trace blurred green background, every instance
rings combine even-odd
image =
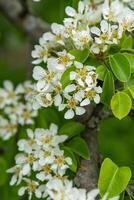
[[[29,42],[27,37],[23,33],[21,30],[16,27],[0,12],[0,85],[2,85],[3,80],[7,79],[11,80],[16,84],[23,81],[27,79],[28,75],[28,69],[31,64],[31,51],[33,47]],[[134,119],[129,117],[128,117],[120,121],[120,120],[113,118],[109,118],[105,119],[101,122],[100,127],[98,131],[98,139],[100,151],[102,156],[111,158],[115,162],[120,165],[126,165],[130,166],[134,175]],[[15,138],[13,138],[9,141],[5,142],[0,141],[0,153],[1,157],[0,164],[0,200],[10,200],[27,199],[27,197],[21,198],[17,196],[17,188],[13,187],[9,187],[9,178],[7,174],[3,173],[7,168],[11,167],[14,163],[14,156],[17,151],[17,146],[15,149]],[[76,7],[78,0],[42,0],[39,4],[31,1],[28,2],[32,13],[40,17],[49,23],[56,22],[61,23],[65,15],[64,9],[67,5],[71,5]],[[2,158],[6,159],[7,162],[3,162]],[[3,150],[3,146],[4,148],[4,153]]]

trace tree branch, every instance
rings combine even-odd
[[[30,13],[28,8],[26,2],[21,3],[19,0],[0,0],[0,10],[5,16],[9,18],[9,20],[13,22],[17,27],[21,28],[22,31],[28,36],[30,40],[35,41],[45,32],[50,30],[50,25],[45,22],[44,22],[39,18],[35,16],[34,16]]]
[[[98,177],[99,172],[99,168],[101,160],[98,148],[97,133],[97,131],[100,119],[105,116],[105,115],[102,110],[102,106],[100,105],[99,105],[95,108],[92,107],[94,106],[89,106],[86,114],[81,118],[79,118],[79,121],[85,123],[87,127],[88,125],[86,132],[85,130],[84,138],[88,145],[90,153],[90,160],[81,160],[81,164],[79,169],[76,175],[75,180],[76,185],[82,188],[88,189],[86,190],[89,191],[97,187]]]

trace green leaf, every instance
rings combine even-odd
[[[74,154],[70,148],[64,146],[64,147],[61,148],[65,151],[64,152],[65,157],[70,157],[72,160],[72,165],[70,166],[70,170],[74,172],[78,171],[77,170],[77,159],[76,159]]]
[[[128,59],[123,55],[124,54],[118,53],[114,55],[109,57],[110,65],[113,72],[117,79],[121,81],[122,82],[127,82],[129,80],[131,73],[130,65]]]
[[[134,55],[132,54],[126,53],[122,54],[127,58],[130,64],[131,72],[132,73],[134,73]]]
[[[63,74],[60,81],[62,85],[63,89],[72,82],[70,79],[70,72],[75,70],[75,67],[73,66],[69,68],[63,73]]]
[[[78,135],[85,130],[85,125],[82,124],[78,122],[70,121],[72,122],[68,122],[63,125],[59,130],[59,134],[66,135],[70,138],[75,136]]]
[[[40,110],[39,109],[39,114],[37,120],[37,124],[38,128],[49,128],[49,127],[51,123],[56,123],[54,124],[60,125],[60,119],[59,112],[54,108],[44,108]]]
[[[103,91],[101,97],[101,102],[102,102],[107,105],[109,106],[110,104],[111,99],[115,92],[114,79],[112,73],[109,71],[108,70],[105,76],[105,79],[104,79],[102,91]]]
[[[88,57],[88,58],[84,64],[87,65],[88,65],[92,66],[97,67],[101,65],[101,62],[95,58],[93,57]]]
[[[105,197],[103,196],[107,194],[107,198],[112,198],[119,195],[120,194],[125,190],[128,184],[131,177],[131,172],[130,168],[126,167],[121,167],[119,168],[113,161],[108,158],[106,158],[102,164],[100,172],[99,180],[98,185],[98,187],[100,191],[101,197]]]
[[[130,36],[125,35],[124,36],[121,43],[121,48],[126,49],[131,49],[133,46],[133,40],[131,36],[129,35]]]
[[[76,137],[74,138],[70,141],[68,142],[67,146],[70,147],[73,152],[77,154],[83,158],[88,160],[89,158],[89,150],[87,144],[83,139],[79,137]]]
[[[1,157],[0,160],[0,186],[2,186],[6,183],[7,177],[7,172],[6,174],[7,167],[7,163],[5,159]]]
[[[133,172],[134,166],[133,151],[134,153],[134,118],[129,116],[128,116],[121,120],[120,120],[114,117],[108,117],[100,121],[98,136],[99,148],[101,155],[105,158],[109,156],[110,158],[120,166],[129,166]]]
[[[134,97],[134,86],[131,86],[127,88],[130,93],[133,99]]]
[[[79,62],[84,63],[87,59],[89,55],[89,50],[88,49],[82,50],[84,51],[74,49],[72,50],[70,50],[70,54],[74,55],[75,56],[75,60]]]
[[[98,79],[104,81],[107,71],[107,70],[106,66],[102,65],[101,65],[96,68],[96,72],[98,75]]]
[[[132,104],[131,98],[124,92],[118,92],[112,97],[111,104],[111,108],[114,115],[119,119],[121,119],[128,115],[128,114],[130,111]]]

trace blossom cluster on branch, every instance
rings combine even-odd
[[[33,63],[35,66],[33,70],[33,77],[37,82],[36,86],[37,94],[35,98],[41,107],[48,107],[53,105],[57,106],[59,111],[65,110],[65,118],[68,119],[73,118],[75,114],[80,115],[84,114],[86,110],[83,108],[93,102],[97,104],[100,102],[100,95],[102,92],[101,86],[98,86],[96,68],[89,62],[88,57],[99,59],[105,59],[111,46],[119,44],[124,32],[132,32],[134,28],[134,12],[124,4],[118,0],[112,1],[111,3],[107,0],[105,0],[104,3],[98,4],[79,1],[78,11],[69,6],[65,9],[68,17],[63,20],[63,25],[61,24],[53,23],[51,27],[52,31],[44,34],[39,40],[39,45],[35,45],[35,49],[31,52],[34,59]],[[85,58],[81,58],[81,53],[85,54]]]
[[[3,85],[5,86],[2,88],[0,88],[0,136],[3,140],[7,140],[9,139],[19,131],[19,127],[21,126],[34,124],[34,120],[36,116],[37,118],[38,112],[37,110],[33,110],[33,104],[30,97],[33,93],[33,84],[29,81],[27,81],[22,84],[19,84],[15,89],[13,83],[10,81],[4,81]]]
[[[118,47],[125,33],[130,34],[134,29],[134,13],[127,5],[127,1],[114,0],[114,1],[105,0],[104,2],[99,3],[84,1],[79,2],[77,10],[69,6],[66,9],[66,14],[69,16],[63,20],[63,24],[53,23],[51,27],[52,32],[47,32],[39,39],[39,43],[32,52],[33,62],[34,66],[33,71],[34,84],[27,82],[14,89],[10,82],[4,82],[5,89],[0,89],[0,108],[3,109],[1,116],[0,127],[0,135],[3,139],[7,139],[17,132],[18,126],[22,125],[33,124],[34,122],[33,118],[37,116],[39,108],[56,106],[59,111],[64,111],[64,119],[70,119],[77,115],[83,115],[86,111],[85,107],[91,103],[97,105],[100,101],[100,96],[102,92],[102,83],[99,84],[95,61],[100,61],[109,76],[112,83],[118,79],[122,81],[122,77],[117,78],[120,73],[120,67],[116,74],[116,70],[111,72],[108,56],[109,56],[111,47]],[[97,188],[89,192],[84,189],[76,188],[71,180],[72,178],[70,171],[73,161],[70,156],[65,156],[64,143],[71,139],[66,136],[58,134],[58,126],[55,124],[51,124],[49,129],[37,128],[36,126],[34,132],[31,128],[27,130],[28,139],[20,139],[18,142],[18,148],[20,152],[15,158],[16,165],[8,170],[8,173],[13,173],[10,184],[12,185],[16,184],[21,186],[18,193],[21,196],[28,192],[30,200],[33,194],[38,198],[53,200],[94,200],[98,196],[103,198],[103,200],[109,199],[107,191],[102,196]],[[126,76],[122,73],[124,82],[128,80]],[[124,190],[121,190],[114,199],[119,199],[119,194]],[[116,60],[114,57],[114,64],[118,64]],[[79,136],[76,141],[82,140]],[[126,58],[129,69],[130,68],[128,60]],[[111,97],[114,92],[110,87],[112,93]],[[82,141],[83,147],[85,143]],[[118,166],[114,165],[115,169]],[[128,78],[130,76],[128,72]],[[113,79],[113,73],[115,76]]]
[[[64,154],[64,150],[62,150],[62,144],[69,138],[65,135],[58,135],[58,126],[54,124],[51,124],[49,129],[45,129],[37,128],[33,132],[31,129],[27,129],[28,139],[20,139],[18,142],[18,148],[20,153],[16,155],[15,159],[16,165],[6,171],[9,173],[13,173],[10,183],[11,185],[18,184],[16,185],[22,184],[18,192],[21,197],[27,191],[29,195],[29,199],[31,199],[33,194],[38,198],[42,198],[58,200],[62,199],[73,200],[71,199],[78,200],[93,200],[99,193],[97,189],[96,189],[88,193],[87,194],[85,189],[79,189],[73,186],[72,181],[69,181],[69,173],[67,173],[67,169],[72,165],[72,161],[70,157],[66,157]]]

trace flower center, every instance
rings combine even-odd
[[[31,116],[30,117],[30,112],[28,111],[24,111],[23,114],[23,118],[26,120],[30,118]]]
[[[50,144],[52,140],[52,136],[45,136],[47,137],[43,138],[43,144]]]
[[[67,64],[70,60],[70,58],[66,55],[62,55],[64,56],[61,56],[58,58],[59,64],[62,64],[66,66]]]
[[[51,165],[46,165],[43,167],[43,171],[47,174],[50,174],[52,170],[51,169]]]
[[[60,166],[64,164],[65,162],[64,156],[58,156],[56,159],[56,164]]]
[[[89,90],[91,91],[87,91],[86,94],[87,98],[90,98],[88,99],[93,98],[94,98],[96,94],[95,90]]]
[[[83,69],[81,69],[77,71],[78,75],[81,79],[85,80],[85,79],[87,75],[87,71],[84,67]]]
[[[72,109],[76,108],[77,102],[76,100],[72,99],[67,102],[68,105],[67,106]]]
[[[17,125],[13,124],[7,124],[5,127],[5,128],[7,131],[8,132],[13,132],[17,127]]]
[[[8,98],[11,99],[15,98],[16,95],[14,91],[10,91],[8,94]]]
[[[27,159],[27,162],[30,164],[34,164],[32,163],[36,160],[34,156],[33,155],[29,155]]]

